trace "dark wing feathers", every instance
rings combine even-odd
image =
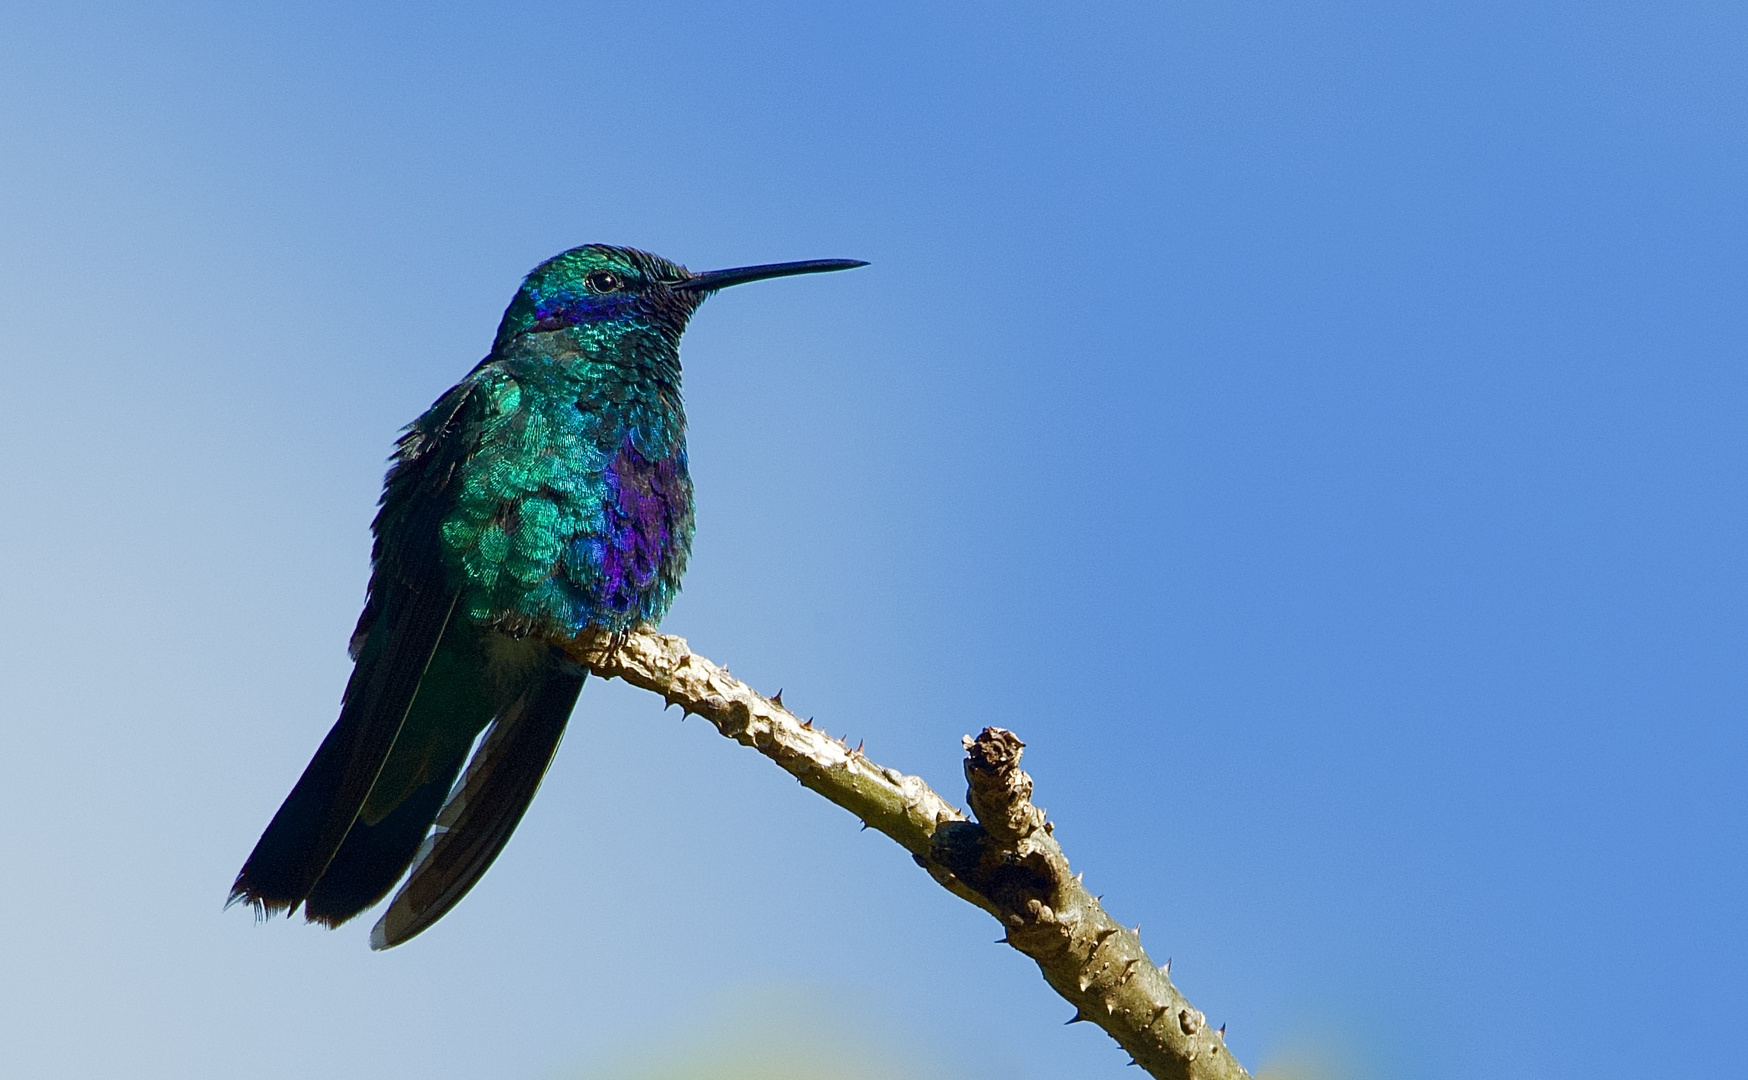
[[[355,639],[357,662],[346,689],[340,717],[261,838],[233,884],[230,902],[247,901],[268,913],[291,910],[307,897],[347,835],[398,735],[421,680],[454,611],[456,597],[446,581],[438,533],[447,489],[459,464],[471,453],[478,409],[471,383],[464,382],[442,398],[400,441],[374,527],[373,573],[367,602]]]
[[[305,916],[334,927],[379,901],[405,871],[442,806],[475,739],[509,696],[491,676],[479,632],[463,618],[451,622],[430,662],[390,753],[341,845],[305,900]]]
[[[392,947],[423,931],[457,903],[492,863],[518,824],[550,763],[586,674],[555,650],[538,665],[518,694],[512,686],[499,698],[479,661],[477,632],[455,619],[457,598],[446,579],[439,532],[457,467],[476,449],[482,400],[469,379],[446,395],[400,440],[376,521],[371,588],[351,644],[356,663],[338,720],[238,875],[230,897],[268,912],[289,911],[304,903],[308,918],[335,926],[376,902],[416,857],[412,873],[371,935],[373,948]],[[461,781],[453,782],[473,733],[492,722]]]
[[[412,791],[390,814],[375,824],[368,824],[361,818],[357,819],[305,900],[305,917],[334,928],[379,901],[387,893],[411,862],[462,765],[459,755],[438,771],[439,776]]]
[[[530,803],[555,752],[587,673],[554,653],[534,682],[498,716],[439,817],[436,831],[424,843],[411,874],[371,933],[373,950],[395,946],[424,931],[458,902],[498,856]]]

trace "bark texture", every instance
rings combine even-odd
[[[1108,1032],[1146,1073],[1161,1080],[1238,1080],[1250,1076],[1225,1049],[1222,1032],[1213,1030],[1142,948],[1137,932],[1114,921],[1074,875],[1044,813],[1031,803],[1033,780],[1018,766],[1024,744],[1010,732],[996,727],[964,740],[969,803],[977,821],[971,821],[917,777],[879,766],[856,749],[797,718],[777,698],[767,698],[731,676],[727,670],[691,652],[684,639],[640,629],[615,640],[604,636],[572,642],[569,652],[599,676],[624,679],[710,721],[722,734],[761,752],[809,787],[899,843],[941,886],[992,914],[1004,925],[1006,943],[1036,961],[1047,983],[1078,1010],[1071,1022],[1090,1021]]]

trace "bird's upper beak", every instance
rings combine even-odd
[[[695,274],[669,287],[676,291],[711,292],[734,285],[775,277],[844,270],[868,265],[864,260],[828,259],[747,266],[706,272]]]

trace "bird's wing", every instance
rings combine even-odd
[[[304,900],[344,840],[388,755],[438,643],[455,610],[457,595],[447,582],[439,529],[458,469],[476,446],[483,402],[471,377],[444,395],[399,441],[374,525],[373,571],[367,601],[353,644],[356,664],[345,691],[340,717],[264,833],[234,883],[230,902],[246,901],[269,913],[291,910]]]
[[[467,618],[452,618],[428,664],[391,749],[349,831],[304,901],[305,918],[335,927],[381,900],[406,870],[447,797],[477,736],[506,698],[486,662],[479,631]]]
[[[371,933],[372,949],[385,949],[402,943],[429,927],[458,902],[493,862],[527,809],[556,750],[587,672],[562,658],[555,650],[540,676],[498,716],[437,819],[434,833],[423,842],[411,873]]]

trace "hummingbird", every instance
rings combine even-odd
[[[687,463],[678,343],[702,300],[725,287],[776,277],[866,266],[858,260],[818,260],[749,266],[699,273],[637,249],[591,244],[564,251],[530,271],[506,310],[488,355],[403,432],[394,448],[375,520],[368,595],[348,647],[354,664],[336,721],[235,878],[228,903],[250,903],[261,917],[303,909],[306,920],[334,928],[378,903],[411,867],[411,873],[371,932],[372,949],[395,947],[428,928],[464,896],[504,848],[548,768],[588,672],[562,646],[586,631],[618,635],[662,620],[680,587],[694,532],[693,491]]]

